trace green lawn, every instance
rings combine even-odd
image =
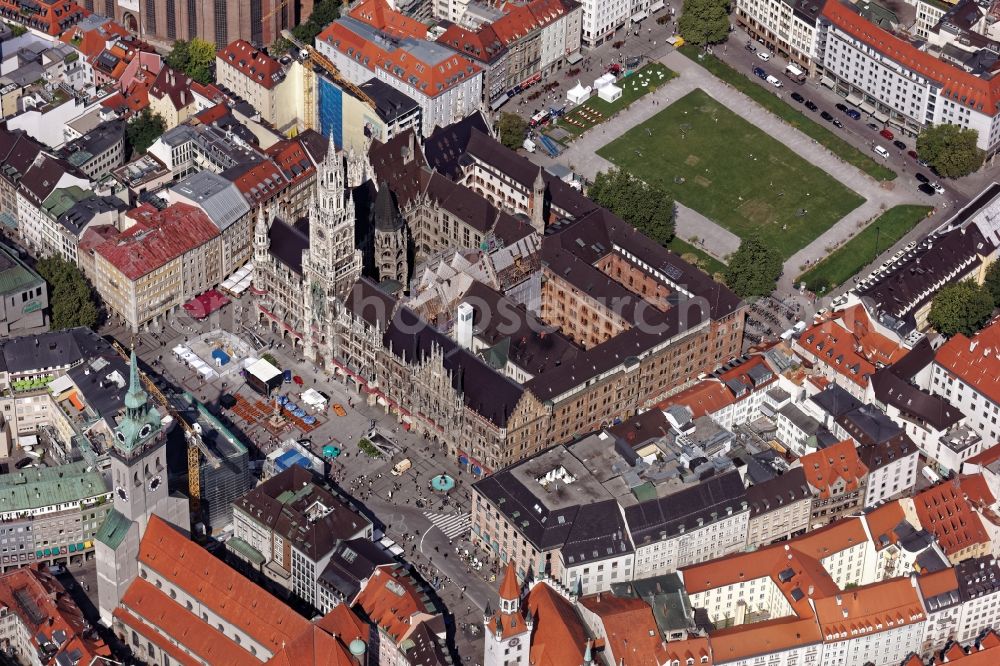
[[[596,125],[606,121],[641,97],[658,88],[676,76],[674,72],[658,62],[652,62],[620,79],[616,84],[622,88],[622,96],[614,102],[607,102],[596,95],[558,120],[557,125],[569,132],[576,135]],[[589,82],[580,80],[586,86]]]
[[[692,254],[697,257],[696,265],[702,270],[711,275],[723,272],[727,266],[723,262],[710,255],[703,250],[676,236],[665,246],[670,250],[679,255]]]
[[[705,55],[699,59],[700,50],[696,47],[684,46],[679,51],[705,68],[718,78],[731,85],[771,112],[830,150],[840,158],[878,180],[883,181],[894,180],[897,176],[896,172],[880,164],[863,151],[859,150],[841,138],[821,123],[814,121],[808,114],[812,114],[802,106],[790,104],[758,84],[750,78],[753,74],[739,72],[712,55]]]
[[[695,90],[599,150],[598,154],[646,182],[664,187],[681,203],[701,213],[742,238],[756,230],[786,258],[810,242],[864,201],[861,197],[710,97],[703,90]]]
[[[879,253],[884,251],[893,245],[934,209],[930,206],[910,205],[902,205],[891,208],[880,216],[860,233],[798,278],[796,284],[805,281],[809,290],[818,293],[822,293],[845,282],[877,257]]]

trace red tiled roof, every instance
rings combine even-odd
[[[502,52],[504,48],[492,27],[487,23],[474,32],[455,24],[450,24],[436,41],[446,45],[454,50],[459,51],[471,58],[481,62],[491,62],[493,58]]]
[[[831,487],[841,480],[845,481],[843,492],[849,492],[856,490],[867,475],[869,470],[859,458],[853,440],[848,439],[801,457],[800,462],[809,485],[817,491],[820,498],[830,498],[832,491]]]
[[[259,49],[255,48],[247,41],[240,39],[232,42],[227,46],[217,52],[217,57],[257,84],[269,89],[273,89],[281,79],[282,69],[281,65],[278,61]]]
[[[289,642],[269,660],[264,663],[268,666],[357,666],[359,662],[352,657],[347,647],[336,637],[315,626],[312,626],[303,633]],[[233,662],[208,662],[212,663],[224,663],[228,664]],[[261,663],[255,660],[254,664]]]
[[[512,558],[506,566],[504,576],[499,591],[499,598],[509,600],[517,600],[520,596],[520,584],[518,580],[515,562]]]
[[[818,626],[811,616],[804,619],[791,616],[783,618],[750,624],[740,625],[712,633],[709,638],[715,661],[733,662],[759,655],[764,655],[822,642],[822,636]]]
[[[985,486],[982,475],[978,474],[971,477],[963,477],[945,481],[925,490],[914,497],[914,507],[923,528],[933,533],[944,551],[949,556],[973,545],[990,542],[990,538],[986,531],[979,514],[973,510],[974,502],[983,501],[992,505],[992,498]]]
[[[865,514],[864,518],[868,525],[876,550],[880,550],[889,545],[897,543],[898,539],[894,529],[906,518],[899,501],[890,501],[870,512]],[[884,544],[882,539],[883,535],[885,539]]]
[[[219,229],[202,210],[183,203],[176,203],[163,210],[159,211],[145,204],[127,214],[139,221],[125,232],[98,246],[95,250],[129,279],[134,281],[218,236]]]
[[[815,613],[826,641],[849,640],[868,633],[923,621],[925,617],[919,593],[908,577],[902,577],[875,583],[838,594],[815,600]]]
[[[665,409],[674,405],[685,405],[691,410],[694,418],[698,418],[707,414],[714,413],[729,405],[734,403],[736,399],[732,392],[722,383],[714,379],[709,379],[697,383],[658,404],[658,408]]]
[[[365,67],[370,70],[378,68],[432,98],[454,86],[480,73],[482,68],[467,58],[457,54],[436,64],[424,63],[402,47],[388,51],[351,30],[342,22],[334,21],[317,38],[356,61],[366,62]]]
[[[820,362],[862,387],[867,387],[869,378],[879,366],[892,364],[906,354],[906,349],[875,331],[863,307],[859,304],[851,308],[835,313],[829,318],[806,329],[797,342],[800,347],[814,355]]]
[[[168,98],[175,109],[180,110],[195,102],[192,90],[193,80],[185,74],[176,71],[164,65],[149,90],[149,95],[158,99]]]
[[[960,332],[949,340],[937,351],[935,362],[995,403],[1000,404],[1000,317],[981,330],[971,340]]]
[[[528,607],[534,618],[535,627],[530,650],[530,663],[534,666],[562,666],[582,664],[588,637],[582,621],[570,603],[544,583],[539,583],[534,586],[528,596]]]
[[[284,177],[293,184],[312,175],[315,171],[315,167],[300,139],[283,139],[270,146],[266,151],[267,155],[271,158],[281,171]]]
[[[604,625],[606,645],[610,647],[615,659],[631,666],[657,666],[669,662],[673,658],[678,658],[682,664],[686,661],[685,657],[670,657],[668,651],[677,656],[691,650],[697,664],[701,664],[700,657],[708,655],[707,639],[702,646],[691,644],[680,646],[669,642],[664,650],[651,606],[641,598],[627,598],[601,593],[581,598],[580,604],[599,617]]]
[[[937,571],[921,575],[916,579],[922,595],[926,599],[932,598],[945,593],[954,591],[958,593],[958,583],[955,567],[949,567]]]
[[[168,637],[201,659],[204,663],[258,666],[259,660],[211,625],[184,608],[146,580],[137,577],[130,585],[121,601],[122,609],[147,626],[137,632],[148,638],[157,634]],[[117,609],[115,615],[123,615]]]
[[[113,614],[114,618],[124,624],[130,631],[134,631],[148,640],[153,642],[159,649],[167,653],[170,658],[183,666],[201,666],[202,662],[190,656],[169,640],[153,627],[147,624],[123,608],[119,607],[114,610]]]
[[[282,602],[251,582],[177,531],[154,514],[150,519],[140,545],[139,564],[155,571],[175,585],[197,599],[214,613],[246,634],[273,653],[308,629],[310,623]]]
[[[20,23],[54,37],[60,35],[65,30],[91,13],[72,0],[55,0],[51,2],[34,2],[30,4],[31,11],[21,15],[22,8],[28,5],[21,0],[0,0],[0,9],[12,16],[21,16]]]
[[[434,615],[421,599],[421,592],[417,587],[415,580],[400,565],[392,564],[379,566],[372,575],[354,601],[354,605],[362,608],[375,625],[380,627],[398,644],[404,640],[414,625],[414,616],[421,616],[426,620]]]
[[[919,49],[908,42],[880,28],[866,20],[848,5],[837,0],[832,0],[824,4],[822,14],[832,23],[853,37],[860,40],[892,60],[942,85],[941,95],[990,116],[995,115],[1000,94],[1000,77],[987,81],[967,72],[960,67],[951,65]]]
[[[981,466],[986,466],[1000,459],[1000,444],[995,445],[968,459],[965,463]]]
[[[427,26],[418,21],[392,9],[386,0],[364,0],[350,11],[350,16],[390,35],[401,38],[410,37],[421,39],[427,39]]]
[[[272,160],[267,159],[252,165],[240,174],[235,176],[229,175],[235,185],[253,206],[268,202],[277,197],[284,191],[288,184]]]

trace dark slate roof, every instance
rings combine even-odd
[[[385,292],[371,279],[362,277],[359,281],[355,283],[345,298],[345,308],[355,316],[362,318],[372,328],[377,327],[384,332],[397,304],[393,297]]]
[[[453,388],[462,395],[465,405],[500,428],[505,427],[523,393],[523,388],[507,377],[493,370],[475,355],[461,347],[453,340],[432,327],[407,308],[398,308],[385,334],[384,342],[398,358],[409,364],[419,362],[431,354],[432,349],[436,347],[442,351],[444,369],[449,372]]]
[[[956,576],[958,580],[960,593],[964,600],[971,600],[1000,590],[1000,567],[995,560],[989,556],[965,559],[956,566]]]
[[[449,653],[448,647],[445,641],[438,637],[438,633],[446,633],[446,627],[433,625],[440,624],[440,616],[429,620],[420,621],[407,636],[407,641],[411,643],[410,647],[406,650],[406,661],[413,666],[451,666],[457,662]]]
[[[633,550],[617,501],[613,499],[588,505],[579,512],[562,547],[561,552],[566,565],[576,565],[586,562],[623,555]]]
[[[289,225],[278,217],[272,221],[268,234],[270,252],[282,263],[297,274],[302,275],[302,254],[309,246],[308,221],[304,219],[300,220],[293,225]]]
[[[893,367],[879,369],[872,377],[871,382],[876,399],[883,404],[894,406],[903,414],[915,420],[926,422],[936,430],[943,431],[965,419],[965,414],[942,396],[932,394],[911,383],[894,372]]]
[[[78,236],[95,217],[102,214],[114,211],[121,213],[128,209],[127,204],[117,197],[92,195],[77,202],[59,217],[57,221],[70,232]]]
[[[750,508],[750,517],[754,518],[770,511],[774,511],[801,500],[810,501],[812,496],[807,483],[803,467],[795,467],[782,474],[775,476],[768,480],[752,486],[747,489],[747,498]]]
[[[900,377],[907,380],[911,380],[914,376],[927,366],[934,360],[935,352],[928,337],[924,336],[920,340],[907,354],[892,365],[893,371]]]
[[[20,183],[20,191],[31,201],[38,206],[51,194],[60,179],[69,170],[67,165],[62,161],[44,154],[42,154],[28,169]]]
[[[296,135],[296,138],[304,147],[312,160],[316,164],[320,163],[325,157],[329,148],[329,139],[313,129],[308,129]]]
[[[625,508],[625,518],[637,546],[662,540],[664,534],[668,537],[676,536],[684,530],[695,530],[700,518],[705,526],[728,516],[728,512],[737,513],[747,506],[747,494],[738,471],[732,471],[717,477],[711,478],[697,485],[667,496]]]
[[[788,464],[780,456],[775,450],[769,448],[752,455],[747,462],[746,477],[751,484],[761,484],[766,482],[785,472],[788,468]]]
[[[338,593],[344,599],[352,600],[361,589],[363,582],[372,575],[376,567],[387,564],[391,564],[394,560],[385,550],[368,539],[361,538],[342,541],[336,546],[326,567],[320,576],[321,582]]]
[[[108,345],[105,351],[99,356],[108,363],[99,369],[95,369],[91,363],[84,363],[71,369],[68,374],[83,395],[86,404],[102,417],[115,416],[124,406],[124,398],[128,388],[129,368],[124,359]],[[126,384],[119,386],[106,378],[116,370]]]
[[[430,176],[430,172],[425,172],[426,162],[419,142],[415,132],[412,128],[391,138],[385,144],[374,140],[369,150],[369,159],[377,181],[390,182],[392,191],[396,194],[398,204],[405,209],[411,201],[425,190],[426,180]],[[407,155],[412,147],[413,156]]]
[[[862,445],[882,443],[891,439],[902,433],[903,429],[884,413],[871,405],[863,405],[835,420],[841,425],[852,438]]]
[[[426,140],[424,152],[429,166],[444,175],[454,180],[460,175],[459,159],[465,152],[473,131],[479,132],[486,135],[490,134],[489,125],[481,113],[477,111],[457,122],[444,127],[437,127]]]
[[[814,403],[833,418],[838,419],[862,406],[862,402],[858,400],[839,385],[831,383],[825,389],[810,397]]]
[[[339,499],[328,489],[320,485],[318,480],[309,469],[294,464],[284,471],[262,483],[236,502],[235,506],[269,529],[295,545],[313,560],[317,561],[332,551],[339,541],[353,538],[371,523]],[[328,512],[318,519],[310,519],[306,512],[318,502],[325,506]]]
[[[383,121],[390,124],[398,118],[419,108],[418,104],[412,98],[377,78],[373,78],[359,85],[360,89],[372,99],[376,105],[375,111]]]
[[[107,342],[91,329],[78,328],[12,338],[3,342],[2,351],[3,360],[7,371],[11,373],[26,372],[46,368],[71,366],[84,359],[105,355],[111,351]]]
[[[858,456],[871,472],[891,464],[901,458],[907,457],[918,450],[913,441],[903,432],[895,436],[879,443],[860,446],[857,448]]]
[[[373,228],[385,232],[396,232],[404,226],[404,221],[400,213],[394,195],[384,180],[379,186],[371,213]]]

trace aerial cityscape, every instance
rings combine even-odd
[[[0,0],[0,666],[884,666],[1000,666],[1000,126],[1000,0]]]

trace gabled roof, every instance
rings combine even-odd
[[[411,37],[423,39],[427,37],[427,26],[419,21],[393,9],[386,0],[363,0],[350,11],[349,15],[354,18],[395,37]]]
[[[818,361],[861,387],[867,387],[870,378],[878,367],[891,364],[900,359],[907,353],[905,349],[876,331],[862,305],[858,304],[850,308],[835,313],[830,317],[806,329],[798,339],[797,345],[812,354]]]
[[[934,362],[951,373],[996,404],[1000,404],[1000,317],[974,335],[972,339],[959,332],[939,348]]]
[[[543,582],[533,587],[527,599],[528,608],[534,618],[535,626],[530,649],[530,663],[536,666],[564,666],[582,664],[589,637],[584,624],[574,609],[572,604]]]
[[[946,555],[950,556],[964,549],[977,544],[990,543],[990,538],[982,522],[982,518],[975,508],[981,505],[992,505],[995,501],[984,483],[982,473],[944,481],[920,493],[913,498],[914,506],[922,527],[934,534]]]
[[[216,57],[231,66],[256,84],[272,90],[283,78],[283,71],[280,63],[265,52],[254,47],[247,41],[239,39],[232,42],[217,52]]]
[[[826,642],[854,639],[861,635],[880,630],[923,622],[925,614],[917,588],[909,578],[903,577],[875,583],[815,600],[815,613]]]
[[[671,643],[664,644],[660,639],[660,633],[650,604],[640,598],[621,597],[611,594],[599,594],[582,597],[579,604],[598,617],[603,625],[606,645],[619,663],[624,659],[624,663],[630,666],[658,666],[669,662],[669,654],[682,654],[686,651],[691,651],[697,665],[702,666],[701,657],[709,654],[707,640],[703,639],[703,646],[685,645],[682,651]],[[682,656],[679,660],[683,665],[686,661]]]
[[[856,490],[864,482],[869,470],[859,458],[853,441],[849,439],[801,457],[800,461],[808,483],[821,498],[828,498],[832,495],[833,487],[842,481],[844,485],[841,492],[846,493]]]
[[[354,606],[361,607],[374,624],[378,626],[398,645],[406,638],[417,622],[430,619],[440,612],[427,595],[418,586],[416,579],[404,568],[397,563],[378,567],[361,592],[353,602]]]

